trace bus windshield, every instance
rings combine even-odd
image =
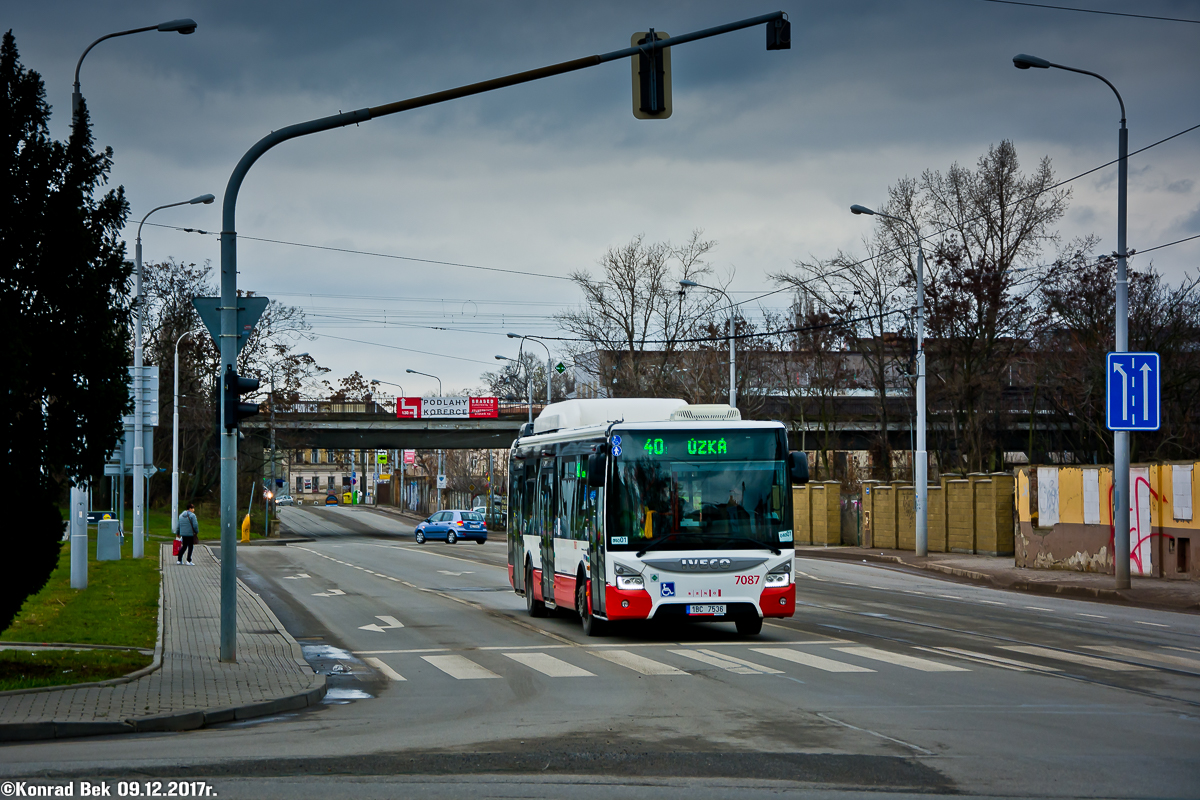
[[[782,431],[775,429],[711,429],[686,431],[623,431],[613,437],[616,486],[608,543],[613,550],[672,550],[720,547],[777,547],[782,541],[791,547],[790,507],[785,466],[786,446]]]

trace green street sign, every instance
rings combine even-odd
[[[562,374],[566,371],[566,366],[560,361],[554,368],[558,374]]]

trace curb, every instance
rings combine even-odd
[[[1020,578],[1005,580],[1001,576],[934,563],[916,564],[895,556],[883,554],[841,552],[837,550],[830,549],[821,551],[814,550],[798,551],[797,557],[858,562],[864,561],[878,563],[894,564],[915,570],[938,573],[964,580],[973,584],[1040,595],[1118,602],[1126,605],[1178,611],[1200,611],[1200,605],[1169,605],[1131,598],[1122,590],[1106,588],[1051,583]]]

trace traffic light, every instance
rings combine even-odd
[[[228,365],[224,377],[222,391],[222,395],[224,419],[224,427],[228,430],[237,430],[241,419],[258,414],[260,409],[257,404],[240,402],[240,395],[258,390],[260,383],[259,379],[242,377],[236,374],[233,370],[232,365]]]
[[[644,50],[631,59],[633,94],[633,115],[639,119],[666,119],[672,113],[671,96],[670,48],[664,47],[651,50]],[[669,38],[668,34],[651,30],[647,32],[637,32],[631,38],[631,46],[642,46],[650,42],[662,41]]]
[[[769,51],[790,49],[791,44],[790,39],[790,21],[786,19],[779,19],[766,23],[766,49]]]

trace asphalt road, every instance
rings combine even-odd
[[[849,797],[886,791],[915,796],[950,793],[1011,797],[1199,797],[1200,793],[1200,616],[989,590],[873,565],[798,559],[798,612],[792,620],[767,624],[758,638],[740,638],[731,624],[627,625],[598,640],[585,638],[574,614],[531,619],[507,582],[504,542],[415,545],[407,522],[366,508],[284,508],[289,529],[317,537],[311,544],[239,549],[242,577],[263,595],[317,668],[330,675],[330,694],[322,708],[180,734],[148,734],[0,747],[0,771],[10,775],[208,779],[223,797],[481,797],[662,798],[773,797],[796,790],[812,797]]]

